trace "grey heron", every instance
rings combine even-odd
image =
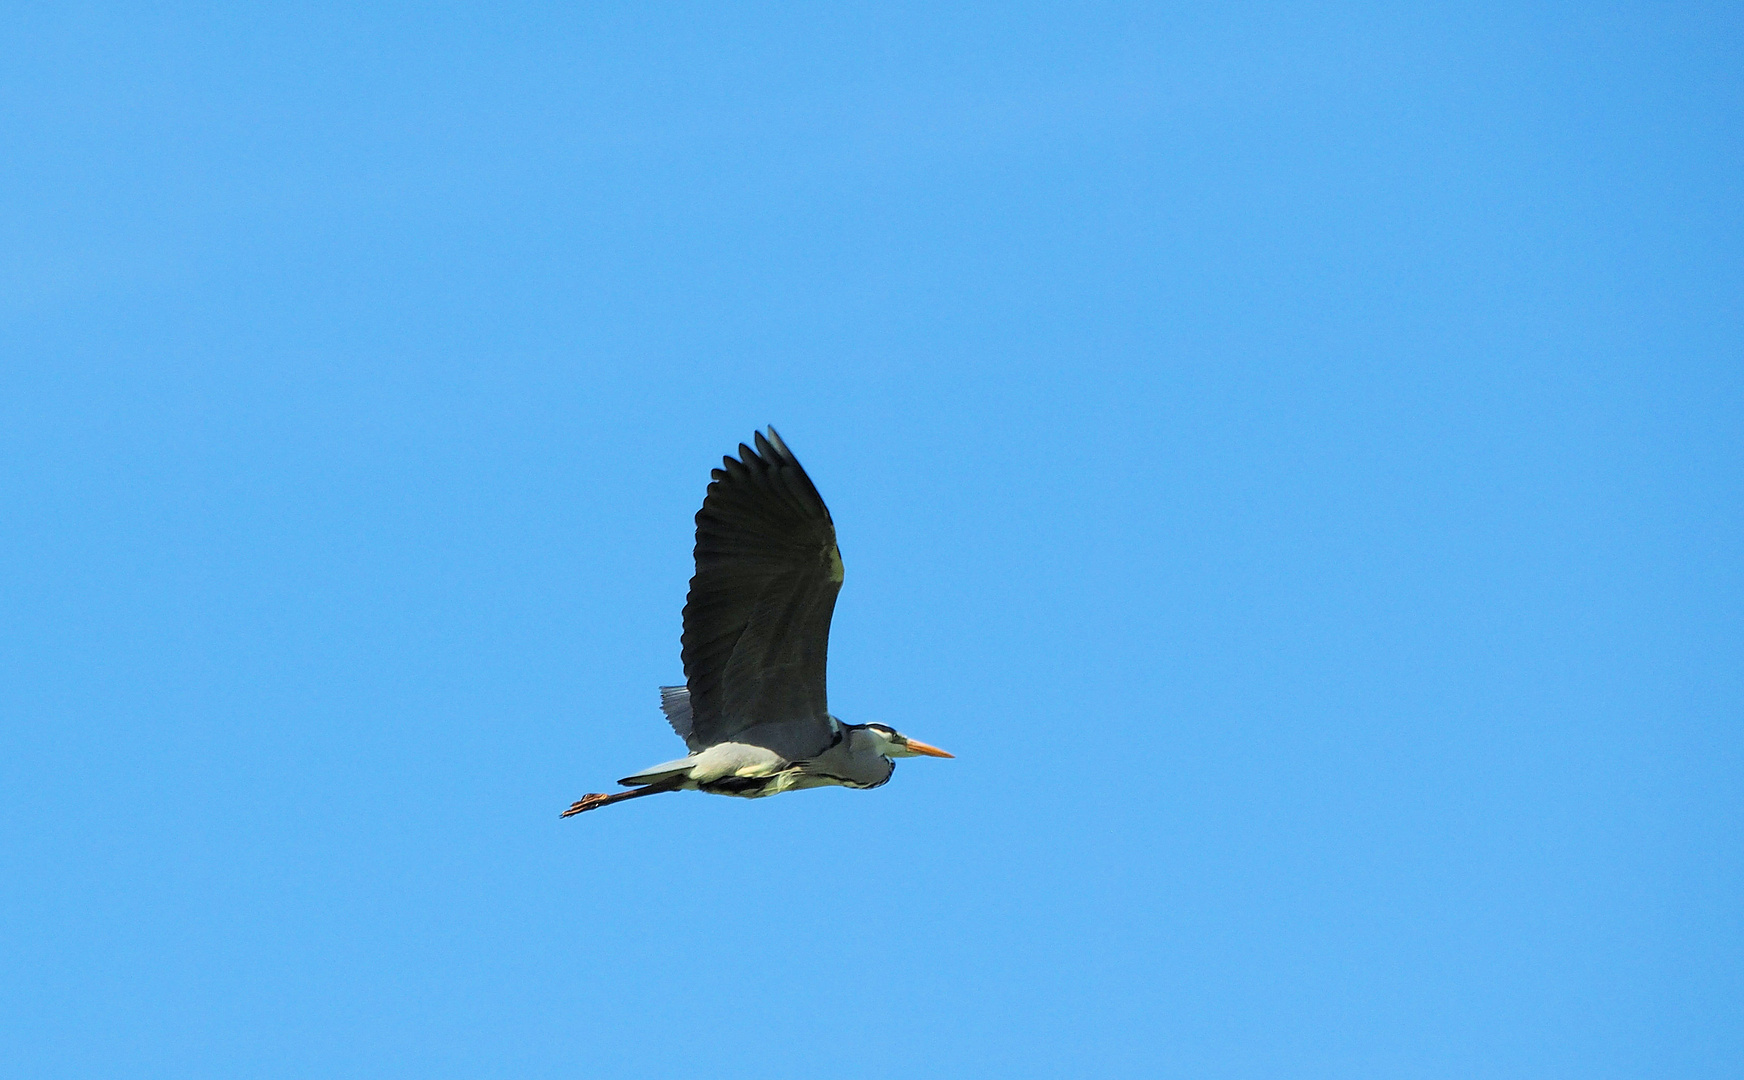
[[[751,799],[830,784],[869,790],[890,780],[896,758],[954,756],[878,723],[847,724],[828,712],[826,693],[826,659],[830,622],[845,573],[831,516],[811,480],[772,426],[713,470],[703,505],[696,516],[695,567],[683,613],[681,654],[686,686],[660,687],[661,710],[690,753],[619,780],[632,790],[585,795],[560,815],[564,818],[623,800],[687,789]]]

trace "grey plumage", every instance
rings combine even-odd
[[[830,513],[806,472],[772,427],[713,471],[703,505],[696,516],[695,571],[683,613],[682,658],[687,686],[660,688],[661,710],[691,753],[621,780],[637,789],[612,795],[592,794],[573,804],[564,816],[659,791],[691,789],[750,798],[824,785],[876,787],[890,779],[895,756],[952,756],[879,724],[846,725],[828,712],[826,681],[827,648],[831,616],[845,574]]]
[[[661,709],[674,731],[693,751],[702,748],[692,742],[693,717],[688,688],[683,686],[660,687]]]

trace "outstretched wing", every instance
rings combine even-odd
[[[820,750],[834,735],[827,715],[826,662],[830,620],[844,574],[830,513],[803,469],[772,427],[754,436],[755,449],[741,444],[738,459],[725,457],[723,468],[714,470],[703,506],[696,516],[695,570],[683,616],[682,658],[689,691],[692,727],[687,741],[695,748],[722,742],[753,726],[780,724],[795,736],[814,728]]]

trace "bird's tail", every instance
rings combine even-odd
[[[618,781],[624,785],[644,785],[656,783],[673,778],[686,778],[696,762],[696,755],[690,755],[684,758],[666,762],[643,770]]]

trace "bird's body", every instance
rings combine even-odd
[[[828,712],[824,686],[829,624],[845,573],[829,512],[803,469],[772,428],[716,470],[696,522],[696,567],[684,613],[682,649],[686,686],[661,688],[661,708],[691,753],[621,780],[634,790],[585,796],[563,813],[568,816],[618,801],[670,790],[693,790],[752,798],[819,786],[878,787],[891,777],[896,756],[952,756],[880,724],[846,725]]]

